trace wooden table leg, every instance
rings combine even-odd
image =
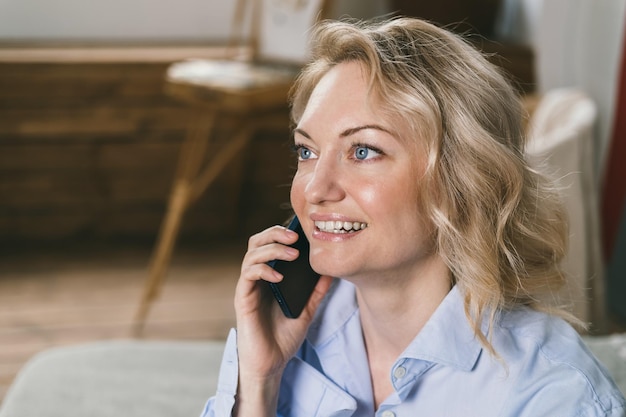
[[[184,214],[189,205],[199,198],[222,171],[245,146],[260,126],[272,126],[276,124],[275,117],[269,117],[263,118],[262,122],[249,120],[230,137],[214,154],[206,166],[202,170],[202,164],[206,155],[214,123],[217,117],[216,111],[208,117],[205,110],[199,114],[199,122],[189,135],[182,148],[177,169],[176,180],[170,198],[166,216],[162,225],[157,245],[150,264],[149,274],[144,287],[144,291],[136,317],[134,333],[137,337],[141,335],[151,304],[158,295],[167,269]],[[278,120],[281,127],[287,125],[282,115]]]
[[[228,141],[213,157],[209,163],[202,172],[198,174],[192,186],[190,197],[192,202],[201,196],[215,179],[234,158],[245,146],[250,140],[255,130],[254,126],[250,125],[242,128],[235,132],[233,136]]]
[[[184,142],[180,153],[174,185],[171,193],[165,218],[161,226],[157,243],[150,262],[149,272],[135,320],[134,332],[135,336],[140,336],[143,331],[144,324],[152,302],[158,296],[165,273],[169,264],[174,245],[179,231],[183,216],[191,201],[191,192],[195,178],[202,165],[211,136],[217,116],[214,112],[208,114],[204,109],[198,116],[198,121],[190,131]]]

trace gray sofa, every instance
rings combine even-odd
[[[17,376],[0,407],[0,417],[191,417],[200,415],[207,398],[214,393],[223,349],[223,341],[195,342],[111,341],[85,345],[57,348],[40,353],[28,362]],[[623,392],[626,392],[626,335],[586,338],[589,347],[611,372]]]

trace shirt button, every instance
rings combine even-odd
[[[393,374],[395,378],[399,379],[403,378],[406,374],[406,368],[402,366],[398,366],[394,371]]]
[[[395,413],[393,411],[387,410],[382,413],[382,417],[395,417]]]

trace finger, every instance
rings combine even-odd
[[[305,320],[311,320],[313,317],[320,304],[328,292],[333,282],[333,278],[326,275],[322,275],[319,279],[301,316],[305,316]]]
[[[268,265],[263,263],[259,264],[254,264],[243,270],[240,277],[240,281],[256,281],[263,280],[271,282],[280,282],[283,278],[282,274],[281,274]]]
[[[287,245],[294,243],[298,237],[297,233],[282,226],[277,225],[264,230],[250,237],[248,241],[248,250],[260,247],[272,243],[280,243]]]
[[[250,268],[254,268],[258,265],[264,265],[273,260],[293,261],[299,256],[299,252],[297,249],[277,243],[273,243],[251,250],[246,253],[242,262],[242,274],[246,273]]]
[[[297,250],[284,245],[274,243],[258,248],[249,251],[244,258],[241,269],[241,274],[236,287],[236,299],[243,300],[252,297],[256,298],[259,296],[258,291],[258,281],[263,280],[275,283],[279,282],[283,279],[282,275],[267,264],[268,261],[275,259],[281,259],[287,261],[295,260],[299,254]]]
[[[281,319],[285,317],[281,314],[274,314],[281,311],[278,304],[274,302],[274,298],[268,282],[279,283],[282,279],[282,275],[276,272],[271,267],[264,265],[268,270],[278,275],[274,278],[265,275],[261,272],[258,279],[251,278],[250,280],[245,279],[240,279],[235,289],[234,304],[238,322],[244,317],[251,313],[255,315],[259,314],[267,320],[274,321],[268,317],[277,317]]]
[[[269,285],[262,285],[262,280],[270,282],[280,282],[283,277],[276,273],[272,268],[267,265],[257,265],[249,270],[247,274],[242,274],[236,286],[235,291],[234,303],[236,312],[253,312],[263,303],[263,299],[267,298],[263,293],[263,289]]]

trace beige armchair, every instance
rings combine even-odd
[[[549,174],[554,176],[561,188],[570,223],[569,249],[563,265],[564,269],[568,276],[568,284],[561,295],[561,301],[571,303],[573,313],[580,319],[591,324],[594,332],[603,332],[607,325],[605,298],[604,268],[601,252],[600,233],[598,213],[598,192],[594,175],[594,165],[593,145],[597,112],[595,103],[583,92],[575,89],[557,89],[548,92],[540,98],[529,121],[529,140],[527,152],[531,160],[542,169],[547,169]]]

